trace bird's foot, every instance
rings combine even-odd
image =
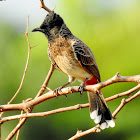
[[[85,82],[82,82],[78,89],[79,93],[80,91],[80,96],[84,95],[83,94],[84,88],[85,88],[85,84],[88,79],[87,77],[84,81]]]
[[[78,91],[80,92],[80,96],[84,95],[83,94],[84,89],[85,85],[85,83],[83,83],[79,86]]]
[[[63,91],[60,90],[64,87],[63,86],[59,86],[61,87],[56,88],[53,93],[56,94],[56,98],[58,98],[59,93]],[[66,97],[67,99],[67,95],[65,95]]]

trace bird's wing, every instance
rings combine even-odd
[[[75,42],[72,47],[73,47],[74,53],[76,58],[83,67],[83,68],[92,74],[97,78],[99,82],[101,81],[100,76],[99,70],[94,56],[92,52],[89,47],[80,40],[81,39],[75,38],[77,39],[73,42]]]

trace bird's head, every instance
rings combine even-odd
[[[40,27],[33,29],[32,32],[34,32],[38,31],[44,33],[47,37],[48,39],[48,36],[55,36],[59,31],[61,27],[64,23],[63,19],[57,14],[56,13],[52,11],[53,12],[49,12],[46,16],[43,22]]]

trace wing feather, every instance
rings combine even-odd
[[[89,47],[80,40],[81,39],[76,38],[74,45],[73,43],[73,48],[75,55],[77,59],[81,64],[84,68],[85,69],[92,74],[97,78],[99,82],[101,81],[98,67],[94,56],[92,52]]]

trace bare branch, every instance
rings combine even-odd
[[[25,118],[21,120],[17,125],[11,132],[5,140],[11,140],[19,129],[20,129],[23,124],[25,123],[26,119]]]
[[[46,7],[43,0],[40,0],[41,3],[40,6],[42,8],[48,12],[53,12],[48,8]]]
[[[11,116],[2,118],[0,121],[0,123],[4,123],[3,122],[17,119],[21,118],[34,117],[41,117],[57,113],[64,112],[64,111],[77,110],[77,109],[89,107],[89,106],[88,102],[87,104],[82,104],[63,108],[56,109],[51,111],[36,113],[30,113],[19,115]],[[130,93],[134,92],[135,91],[140,88],[140,87],[139,83],[137,86],[125,92],[121,93],[115,95],[105,99],[106,101],[107,102],[118,98],[123,96],[130,95]],[[139,96],[139,91],[138,93],[129,98],[129,100],[134,98],[135,96]],[[127,100],[124,102],[128,102]],[[114,117],[117,115],[113,115]],[[117,109],[116,112],[118,112]],[[44,95],[46,96],[45,93]],[[65,90],[64,88],[63,90]],[[46,94],[48,94],[47,92]],[[32,104],[31,102],[30,104]]]
[[[109,101],[120,97],[128,95],[126,96],[128,96],[135,91],[139,89],[140,89],[140,84],[138,84],[138,85],[131,89],[127,91],[114,95],[110,97],[106,98],[106,101]]]
[[[116,116],[121,110],[124,106],[125,105],[131,101],[139,96],[140,96],[140,91],[138,91],[138,92],[129,98],[127,99],[123,98],[120,105],[119,106],[114,112],[112,116],[115,118]]]
[[[69,139],[67,140],[75,140],[79,138],[89,134],[97,132],[95,133],[97,133],[101,132],[100,127],[100,125],[98,125],[92,128],[82,132],[80,129],[80,131],[78,130],[76,134],[72,137]]]
[[[51,64],[51,66],[47,76],[42,86],[41,87],[41,88],[35,98],[36,98],[42,95],[42,94],[45,90],[46,89],[50,79],[54,71],[54,65]]]
[[[24,33],[26,37],[27,41],[28,49],[28,54],[26,63],[22,78],[20,85],[18,89],[14,95],[11,99],[7,104],[13,103],[12,102],[21,90],[23,85],[26,74],[27,69],[29,64],[30,54],[31,49],[28,36],[28,31],[29,19],[29,15],[27,18],[27,25],[26,32]],[[0,115],[1,117],[3,115],[3,111]]]
[[[20,129],[17,131],[16,140],[18,140],[19,139]],[[23,111],[21,111],[21,116],[23,113]],[[19,120],[20,123],[21,119],[21,117]]]
[[[20,115],[16,115],[7,117],[3,117],[0,121],[0,123],[3,123],[4,122],[13,120],[22,118],[35,117],[43,117],[49,115],[63,112],[68,111],[80,109],[85,108],[89,106],[88,102],[87,104],[78,104],[73,106],[61,108],[45,112],[35,113],[28,113]]]
[[[24,103],[17,104],[3,105],[0,106],[0,112],[2,112],[12,110],[23,110],[27,112],[28,109],[31,108],[36,105],[42,102],[51,98],[55,97],[55,94],[53,94],[53,91],[50,91],[45,94],[42,95],[40,94],[45,91],[44,87],[45,87],[43,83],[42,87],[38,93],[38,95],[40,95],[42,96],[38,97],[36,95],[36,98],[28,102]],[[139,84],[140,75],[130,76],[116,76],[115,74],[115,76],[103,82],[99,83],[95,85],[90,85],[85,87],[84,90],[87,91],[91,91],[96,92],[102,88],[111,84],[118,82],[138,82]],[[69,94],[73,93],[78,92],[79,86],[76,86],[72,87],[68,87],[61,90],[62,92],[57,96]],[[134,88],[126,92],[124,92],[119,95],[115,95],[113,96],[108,98],[107,100],[112,100],[118,98],[118,96],[120,97],[125,95],[129,95],[131,92],[136,90],[140,88],[140,85],[138,84],[139,85]]]

